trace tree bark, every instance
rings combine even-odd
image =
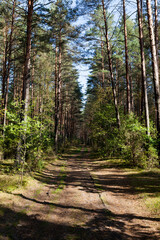
[[[35,87],[34,79],[35,77],[35,65],[36,55],[34,51],[33,61],[32,63],[32,67],[31,82],[31,117],[34,118],[35,114],[35,93],[34,95]]]
[[[56,38],[56,42],[55,55],[55,115],[54,120],[55,118],[55,126],[54,130],[55,136],[55,149],[57,149],[58,139],[58,130],[57,132],[58,128],[58,118],[57,113],[58,115],[57,109],[58,111],[57,107],[58,101],[58,95],[57,97],[58,93],[58,78],[57,71],[57,67],[58,55],[57,57],[58,53],[57,40]]]
[[[142,13],[140,4],[140,0],[137,0],[137,6],[138,16],[139,34],[140,49],[141,55],[141,71],[142,85],[144,97],[144,101],[145,115],[145,121],[147,130],[147,134],[149,137],[150,133],[150,129],[149,114],[148,98],[147,91],[146,71],[145,59],[144,50],[144,46],[143,29],[142,16],[141,12]]]
[[[24,67],[23,84],[22,100],[25,102],[23,102],[24,114],[24,122],[28,121],[27,120],[27,118],[29,107],[29,98],[30,80],[30,66],[31,48],[31,42],[32,26],[33,8],[33,6],[34,0],[28,0],[28,8],[27,25],[27,34],[26,51],[25,62]]]
[[[8,44],[8,27],[7,25],[4,29],[3,35],[4,39],[3,41],[4,43],[4,48],[3,61],[3,65],[2,80],[2,99],[1,104],[2,110],[4,110],[4,106],[6,86],[6,82],[7,68],[7,60]],[[3,126],[4,117],[3,117],[4,115],[2,115],[1,122]],[[4,114],[4,112],[2,113]]]
[[[154,88],[155,96],[155,104],[157,115],[157,123],[158,139],[160,139],[160,97],[159,80],[159,76],[158,65],[156,51],[155,37],[154,32],[153,24],[152,13],[151,4],[150,0],[146,0],[147,5],[148,21],[149,30],[150,38],[151,49],[152,57],[153,75]],[[160,153],[160,140],[159,142],[159,155]]]
[[[129,74],[129,70],[128,55],[128,50],[127,37],[127,33],[126,18],[125,4],[125,0],[123,0],[123,12],[124,28],[124,32],[125,48],[125,55],[126,71],[126,76],[127,92],[127,111],[129,115],[131,111],[130,91],[130,87]]]
[[[115,86],[114,81],[113,71],[112,62],[110,47],[108,35],[108,27],[106,17],[106,13],[104,4],[104,0],[102,0],[103,15],[105,27],[105,31],[106,43],[107,47],[108,57],[109,66],[110,76],[112,87],[112,89],[114,101],[116,116],[118,128],[120,128],[120,117],[119,112],[117,99]]]
[[[101,32],[101,60],[102,74],[102,88],[104,88],[104,82],[105,78],[104,69],[104,46],[102,36],[102,29]]]
[[[56,125],[57,123],[56,129],[57,127],[55,137],[55,147],[56,151],[58,150],[59,136],[59,126],[60,120],[61,104],[61,91],[62,83],[61,74],[61,70],[62,54],[62,50],[61,35],[61,30],[60,28],[59,39],[59,47],[58,45],[59,50],[58,65],[58,83],[57,98],[57,120]]]
[[[24,67],[23,80],[22,99],[22,105],[24,113],[22,114],[21,119],[22,121],[23,119],[25,124],[27,121],[28,112],[29,108],[29,99],[30,81],[30,71],[31,45],[32,26],[33,8],[33,6],[34,0],[28,0],[28,6],[27,25],[27,30],[26,49],[25,60]],[[23,141],[22,143],[22,140],[19,141],[17,151],[17,159],[18,163],[23,162],[25,161],[26,149],[26,134],[24,133],[22,137]],[[25,127],[25,132],[26,130],[26,125]]]
[[[133,90],[133,82],[131,72],[132,68],[131,70],[131,64],[129,64],[130,74],[129,79],[130,77],[130,96],[131,104],[130,102],[131,106],[131,111],[134,112],[134,103]]]
[[[159,43],[158,30],[158,11],[157,0],[155,0],[155,37],[156,51],[158,65],[159,67],[159,63],[158,48]]]
[[[4,128],[6,124],[6,115],[8,104],[8,96],[9,82],[10,76],[11,60],[12,51],[13,37],[14,28],[15,14],[16,0],[14,0],[13,4],[12,17],[11,28],[9,40],[9,45],[8,62],[7,71],[6,86],[4,100],[4,110],[3,123]]]

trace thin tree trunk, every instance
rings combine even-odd
[[[2,82],[2,100],[1,105],[3,111],[4,108],[5,95],[6,83],[7,67],[7,60],[8,44],[8,29],[7,25],[4,29],[4,50],[3,63],[3,67]],[[2,118],[1,120],[3,126],[3,122],[4,118],[2,114]]]
[[[117,99],[118,105],[120,103],[119,94],[119,87],[120,83],[119,78],[118,66],[118,62],[116,58],[116,89]]]
[[[156,51],[158,65],[159,67],[159,63],[158,48],[159,43],[158,30],[158,11],[157,0],[154,0],[155,4],[155,37]]]
[[[135,112],[137,113],[137,117],[138,115],[140,119],[141,117],[141,111],[142,113],[141,106],[142,108],[141,98],[142,90],[141,92],[142,88],[142,85],[141,87],[142,84],[141,85],[142,82],[141,78],[138,74],[136,77],[137,89],[137,96],[135,106]]]
[[[28,0],[28,8],[27,25],[27,34],[26,51],[25,62],[24,67],[23,84],[23,89],[22,100],[24,101],[23,105],[24,109],[24,119],[25,123],[27,121],[27,117],[29,106],[29,97],[30,79],[30,66],[31,48],[31,43],[32,25],[33,8],[33,4],[34,0]]]
[[[58,150],[59,134],[59,128],[60,118],[61,102],[61,88],[62,84],[61,73],[61,66],[62,56],[61,35],[61,31],[60,29],[59,38],[59,51],[58,66],[58,84],[57,99],[57,120],[56,125],[57,123],[56,129],[57,127],[55,137],[55,147],[56,151]]]
[[[62,95],[61,93],[60,107],[60,136],[63,136],[63,126],[64,128],[63,123],[63,110],[64,96],[62,100]]]
[[[15,68],[14,70],[14,74],[15,72],[14,76],[13,89],[13,100],[15,103],[17,92],[17,80],[16,82],[17,78],[17,75],[15,71]]]
[[[9,81],[10,76],[11,60],[12,51],[13,37],[14,28],[15,14],[16,0],[14,0],[13,5],[12,18],[11,29],[9,43],[9,47],[8,62],[7,76],[6,85],[4,100],[4,111],[3,124],[4,128],[6,124],[6,115],[8,104],[8,97]]]
[[[106,41],[108,56],[109,67],[110,75],[111,82],[112,86],[112,90],[113,94],[114,102],[116,114],[116,116],[118,128],[120,128],[120,118],[118,106],[116,92],[114,81],[113,71],[112,62],[110,47],[108,35],[108,27],[106,17],[106,13],[104,4],[104,0],[102,0],[103,15],[105,27],[105,33]]]
[[[127,33],[126,18],[125,4],[125,0],[123,0],[123,12],[124,28],[124,32],[125,48],[125,55],[126,71],[126,75],[127,91],[127,111],[129,115],[131,111],[130,91],[130,87],[129,76],[129,70],[128,55],[128,50],[127,37]]]
[[[159,77],[158,64],[157,60],[156,49],[155,38],[153,25],[152,14],[151,4],[150,0],[146,0],[147,5],[148,21],[150,37],[151,49],[152,57],[153,75],[154,88],[155,94],[155,104],[157,115],[157,121],[158,139],[160,140],[160,96],[159,81]],[[160,141],[159,142],[159,155],[160,153]]]
[[[133,84],[131,72],[132,68],[131,70],[131,64],[129,65],[130,71],[130,93],[131,107],[131,111],[134,112],[134,103],[133,90]]]
[[[102,29],[101,32],[101,58],[102,56],[101,60],[102,74],[102,88],[104,88],[104,82],[105,78],[104,69],[104,46],[102,36]]]
[[[27,31],[26,48],[25,61],[24,66],[23,81],[22,100],[23,108],[24,112],[22,117],[22,121],[23,119],[25,124],[27,121],[28,112],[29,108],[29,98],[30,80],[30,67],[31,49],[31,42],[32,26],[33,8],[33,6],[34,0],[28,0],[28,6],[27,25]],[[18,144],[17,153],[17,160],[19,164],[22,160],[23,162],[25,161],[26,149],[26,134],[24,133],[22,137],[23,137],[23,142],[20,140]],[[25,132],[26,130],[26,125],[25,127]]]
[[[31,107],[32,105],[31,113],[31,117],[34,118],[35,114],[35,101],[34,96],[35,98],[34,94],[35,86],[34,82],[35,74],[35,65],[36,55],[34,51],[33,61],[32,66],[32,70],[31,85]]]
[[[149,114],[148,97],[147,93],[147,89],[146,72],[145,59],[144,50],[144,46],[143,29],[142,16],[141,12],[142,13],[140,5],[140,0],[137,0],[137,6],[138,16],[139,32],[140,49],[141,55],[141,67],[142,81],[142,85],[144,96],[144,100],[145,116],[145,120],[147,131],[147,135],[150,135],[150,131]]]
[[[57,150],[58,131],[57,132],[58,128],[58,118],[57,114],[58,114],[57,112],[58,108],[57,110],[58,99],[58,95],[57,97],[58,93],[58,80],[57,69],[58,53],[57,39],[56,40],[55,56],[55,126],[54,130],[55,136],[55,147]]]

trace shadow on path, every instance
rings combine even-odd
[[[48,201],[44,201],[27,196],[23,194],[13,194],[20,200],[22,199],[27,201],[45,206],[52,206],[63,213],[65,218],[66,210],[72,210],[77,211],[77,216],[82,212],[92,216],[85,224],[80,226],[76,225],[76,218],[74,223],[70,225],[69,221],[66,225],[58,223],[54,219],[54,210],[53,213],[53,221],[51,222],[41,219],[39,214],[28,215],[23,212],[18,212],[12,209],[0,205],[0,239],[3,240],[9,239],[16,240],[158,240],[157,236],[158,232],[151,232],[148,227],[139,223],[132,225],[132,231],[126,231],[126,222],[132,223],[133,219],[145,221],[159,222],[160,218],[145,217],[132,214],[114,214],[106,209],[87,208],[80,205],[76,206],[72,202],[67,205],[59,203],[56,203]],[[133,190],[124,175],[120,174],[110,175],[100,175],[98,182],[101,186],[103,190],[96,189],[92,178],[89,173],[97,168],[97,164],[94,163],[93,159],[85,158],[86,152],[78,153],[74,152],[74,156],[71,151],[69,155],[63,156],[62,161],[67,160],[68,164],[67,176],[65,179],[66,188],[70,186],[77,188],[87,193],[98,193],[101,191],[110,191],[116,194],[117,193],[134,194]],[[49,187],[54,189],[60,179],[59,172],[53,169],[47,169],[35,177],[37,180],[51,186]]]
[[[119,217],[114,219],[107,219],[105,214],[100,213],[83,227],[81,226],[73,226],[57,224],[54,222],[48,222],[43,220],[37,219],[37,215],[28,216],[24,213],[16,212],[8,208],[3,208],[5,207],[0,206],[0,210],[1,214],[0,219],[0,239],[8,239],[7,238],[14,240],[75,240],[122,240],[120,239],[127,240],[135,239],[140,240],[144,239],[147,240],[159,240],[153,233],[147,232],[149,233],[143,232],[143,226],[138,225],[136,226],[140,231],[137,238],[135,235],[135,237],[125,234],[124,231],[125,226],[123,222],[120,221]]]

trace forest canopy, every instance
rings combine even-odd
[[[159,55],[160,33],[159,18],[160,6],[157,0],[134,0],[135,18],[128,13],[129,1],[109,1],[101,0],[97,1],[87,0],[72,1],[68,0],[42,1],[34,0],[0,0],[0,45],[1,49],[0,60],[0,76],[1,80],[0,91],[0,145],[1,159],[13,158],[16,165],[27,163],[32,169],[40,167],[45,153],[62,151],[71,144],[87,144],[102,156],[119,156],[135,166],[146,167],[159,166],[160,146],[160,95],[159,78],[160,62]],[[79,73],[77,69],[80,64],[88,64],[90,72],[87,81],[86,100],[84,104],[81,84],[79,82]]]

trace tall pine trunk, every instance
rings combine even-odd
[[[123,0],[123,14],[124,28],[124,32],[125,48],[125,55],[126,71],[126,76],[127,92],[127,111],[129,115],[131,111],[131,104],[130,89],[129,73],[129,67],[128,54],[128,50],[127,35],[126,17],[125,2],[125,0]]]
[[[8,104],[8,96],[9,82],[10,76],[11,60],[12,51],[13,37],[14,28],[15,14],[16,0],[14,0],[13,4],[12,17],[11,27],[9,41],[9,45],[8,62],[7,70],[6,85],[4,99],[4,110],[3,123],[4,128],[6,124],[6,115]]]
[[[101,62],[102,76],[102,84],[101,85],[103,89],[104,87],[104,82],[105,78],[104,69],[104,47],[102,35],[102,28],[101,31]]]
[[[158,9],[157,0],[154,0],[155,4],[155,37],[156,51],[158,65],[159,65],[159,61],[158,48],[159,43],[158,30]]]
[[[133,81],[131,72],[132,72],[131,64],[129,65],[130,73],[130,96],[131,104],[130,102],[131,106],[131,111],[134,112],[134,101],[133,88]]]
[[[102,0],[103,15],[105,27],[105,31],[106,43],[107,47],[108,57],[109,66],[110,76],[112,87],[112,89],[114,101],[116,116],[118,128],[120,128],[120,118],[118,106],[116,91],[114,81],[113,71],[112,62],[111,53],[109,41],[108,32],[108,27],[107,23],[106,14],[104,3],[104,0]]]
[[[24,101],[23,105],[24,111],[24,122],[28,121],[27,120],[27,116],[29,108],[29,98],[30,80],[30,67],[31,49],[31,42],[32,26],[33,8],[33,4],[34,0],[28,0],[28,8],[27,25],[27,32],[26,49],[25,62],[24,66],[23,83],[23,87],[22,100]]]
[[[147,89],[146,72],[145,60],[144,49],[144,41],[143,34],[142,17],[142,13],[140,4],[140,0],[137,0],[137,6],[138,16],[139,34],[140,49],[141,55],[141,72],[142,84],[144,99],[145,117],[145,121],[147,130],[147,134],[150,135],[150,131],[149,114],[148,97],[147,93]]]
[[[146,0],[147,5],[148,21],[149,31],[150,37],[151,51],[152,57],[153,75],[154,88],[155,96],[155,103],[157,119],[157,123],[158,139],[160,140],[160,97],[159,80],[159,73],[157,57],[156,52],[155,36],[154,31],[153,24],[152,13],[151,4],[150,0]],[[159,142],[159,156],[160,154],[160,141]]]
[[[58,65],[58,73],[57,80],[58,78],[57,86],[58,84],[57,95],[57,111],[56,118],[57,116],[56,122],[57,120],[56,125],[55,142],[55,147],[56,151],[58,150],[59,140],[59,133],[60,133],[59,129],[60,121],[61,105],[61,89],[62,85],[61,70],[62,54],[62,48],[61,35],[61,31],[60,29],[59,38],[59,44],[58,49],[59,47]]]
[[[55,56],[55,113],[54,117],[55,123],[54,131],[55,135],[55,148],[57,151],[58,139],[58,115],[57,117],[58,113],[57,111],[58,111],[57,107],[58,101],[58,77],[57,71],[59,69],[57,69],[58,53],[57,39],[56,40]]]
[[[27,30],[26,49],[24,67],[23,80],[22,99],[22,104],[24,113],[23,114],[21,117],[21,120],[23,120],[25,125],[27,123],[27,119],[29,107],[29,99],[30,81],[30,71],[31,45],[32,26],[33,8],[33,6],[34,0],[28,0],[28,6],[27,25]],[[26,126],[23,127],[25,127],[23,137],[22,135],[23,141],[22,143],[21,139],[18,144],[17,153],[17,159],[18,163],[23,162],[23,167],[24,165],[25,158],[26,152]]]
[[[4,47],[3,60],[3,64],[2,79],[2,98],[1,105],[3,111],[4,109],[5,95],[6,87],[6,83],[7,67],[7,60],[8,44],[8,26],[6,25],[5,29],[4,27],[3,36]],[[2,114],[1,123],[3,125],[4,118]]]

